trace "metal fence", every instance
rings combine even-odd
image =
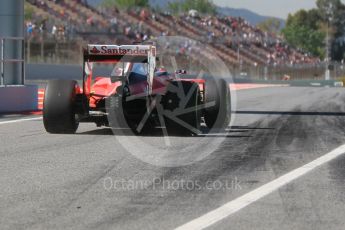
[[[24,38],[22,37],[0,37],[0,85],[4,85],[7,84],[7,80],[10,81],[14,80],[12,79],[6,79],[11,77],[13,78],[14,77],[9,75],[13,75],[13,69],[11,72],[7,73],[8,67],[19,68],[20,68],[21,71],[20,82],[16,82],[19,84],[24,84],[24,74],[25,70],[24,59],[24,52],[20,51],[19,51],[14,47],[23,47],[24,45]],[[21,44],[18,46],[17,42]],[[20,67],[17,66],[20,65]]]
[[[60,64],[81,64],[82,60],[82,52],[84,44],[83,44],[82,40],[78,40],[68,41],[60,40],[62,41],[52,39],[50,40],[41,39],[37,40],[27,39],[25,45],[26,62],[30,64],[35,63]]]
[[[25,46],[26,62],[31,64],[36,63],[59,64],[82,64],[82,51],[86,44],[81,40],[76,39],[74,40],[67,40],[45,39],[40,38],[38,39],[26,39]],[[259,80],[325,80],[326,64],[324,63],[317,63],[319,64],[307,65],[287,65],[283,66],[263,65],[229,65],[228,67],[233,76],[246,79]],[[345,80],[345,66],[341,63],[337,63],[335,62],[328,66],[330,73],[330,79],[333,80],[344,78]],[[181,63],[177,63],[179,67],[189,69],[193,67],[193,60],[187,57],[187,58],[180,57],[180,62]],[[195,65],[194,69],[198,67]],[[179,62],[179,58],[176,59]]]
[[[340,63],[335,62],[327,66],[326,62],[313,65],[302,65],[270,66],[245,66],[234,68],[234,75],[239,76],[244,78],[247,77],[255,79],[266,80],[326,80],[326,70],[329,69],[329,73],[330,75],[328,80],[335,80],[341,78],[345,78],[345,66]]]

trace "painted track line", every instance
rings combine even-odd
[[[288,173],[258,188],[234,200],[227,203],[220,207],[177,228],[175,230],[191,230],[204,229],[228,217],[253,203],[277,190],[282,187],[315,169],[320,166],[331,161],[344,154],[345,154],[345,144],[307,164]]]
[[[230,85],[230,89],[236,91],[252,89],[266,88],[279,87],[286,87],[290,85],[284,84],[264,84],[246,83],[233,83],[231,84]]]
[[[16,123],[28,121],[40,120],[44,118],[42,117],[37,117],[33,118],[19,119],[14,120],[4,121],[0,122],[0,125],[7,124]]]

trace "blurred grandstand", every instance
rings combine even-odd
[[[80,63],[82,47],[88,43],[130,44],[134,42],[140,42],[152,39],[159,36],[183,36],[209,46],[209,51],[219,56],[237,76],[247,76],[275,80],[279,80],[284,76],[288,76],[294,79],[306,78],[320,79],[324,77],[325,64],[309,54],[290,46],[280,36],[262,31],[258,28],[250,24],[242,18],[187,14],[176,16],[166,12],[159,12],[146,8],[139,8],[122,11],[116,8],[89,7],[83,0],[26,0],[26,7],[30,9],[31,14],[30,19],[26,20],[26,34],[27,38],[26,53],[28,62],[34,62],[72,64]],[[181,55],[193,52],[193,46],[185,42],[175,51]],[[343,64],[334,65],[332,76],[337,77],[343,75]]]

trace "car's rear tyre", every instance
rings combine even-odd
[[[204,110],[204,119],[206,124],[209,129],[225,129],[229,125],[231,118],[231,98],[229,84],[223,79],[211,79],[206,81],[205,90],[205,105],[207,106]]]
[[[43,109],[43,118],[44,126],[47,132],[54,134],[71,134],[75,133],[79,125],[79,121],[76,117],[76,94],[75,89],[77,85],[77,81],[67,80],[53,80],[49,81],[45,90],[44,104]]]
[[[117,95],[113,95],[106,99],[106,105],[108,114],[108,118],[109,126],[112,128],[121,129],[128,128],[127,122],[124,115],[123,106],[123,100],[122,96]]]
[[[126,102],[124,97],[119,95],[114,95],[106,99],[106,104],[108,115],[108,119],[109,125],[113,130],[115,134],[119,133],[119,131],[124,135],[134,135],[143,134],[147,133],[150,128],[151,128],[150,123],[150,121],[146,121],[146,123],[139,130],[138,127],[144,115],[140,116],[137,116],[140,118],[133,119],[135,118],[130,119],[127,113],[125,104]]]
[[[165,115],[165,125],[169,135],[171,134],[184,135],[189,135],[198,134],[200,129],[201,118],[201,114],[198,106],[200,105],[200,90],[198,84],[193,82],[185,81],[175,81],[168,84],[166,94],[162,98],[162,102]]]

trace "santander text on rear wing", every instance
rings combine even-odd
[[[151,45],[120,45],[122,46],[114,45],[99,45],[89,44],[87,48],[84,52],[84,61],[93,62],[109,62],[113,61],[116,62],[120,61],[123,62],[136,62],[147,63],[148,61],[149,55],[155,57],[156,57],[156,47]]]

